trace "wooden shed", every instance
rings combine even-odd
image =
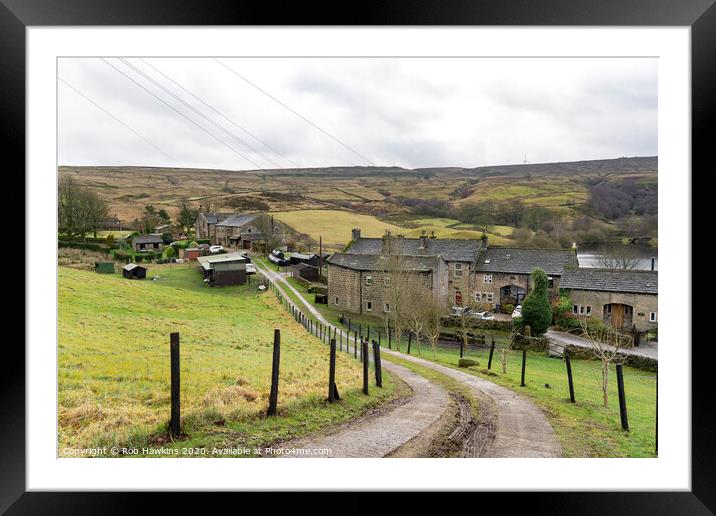
[[[115,271],[113,262],[102,262],[98,261],[94,263],[95,272],[102,273],[113,274]]]
[[[125,278],[132,279],[142,279],[146,278],[147,269],[134,263],[130,263],[122,267],[122,273]]]

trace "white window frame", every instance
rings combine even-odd
[[[463,264],[461,263],[455,263],[454,266],[454,275],[457,277],[461,277],[463,274]]]
[[[483,279],[484,283],[488,284],[492,284],[492,280],[493,278],[492,274],[485,274]]]
[[[492,304],[494,300],[494,296],[492,292],[488,292],[490,293],[486,293],[487,300],[485,301]]]
[[[372,286],[373,282],[373,280],[372,276],[368,275],[370,276],[365,276],[364,281],[365,285],[368,286]]]
[[[384,277],[383,280],[384,286],[389,287],[391,284],[391,278],[389,277]]]
[[[384,312],[388,313],[389,311],[390,313],[390,303],[385,303],[384,308]]]
[[[339,305],[339,298],[337,297],[334,298],[334,303],[336,306]]]
[[[572,312],[574,316],[579,314],[579,306],[575,304],[573,304]]]
[[[592,311],[592,307],[589,305],[587,305],[586,308],[586,315],[589,316],[590,316]]]
[[[372,301],[365,301],[365,307],[366,311],[373,311],[372,305]]]
[[[658,316],[657,312],[654,311],[649,313],[649,322],[657,322],[658,318]]]

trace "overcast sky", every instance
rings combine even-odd
[[[208,59],[150,58],[106,59],[173,107],[166,105],[99,58],[59,59],[58,76],[126,125],[115,120],[63,82],[58,81],[59,117],[59,165],[138,165],[238,169],[305,167],[372,164],[410,168],[444,166],[474,166],[595,159],[657,155],[657,63],[655,59],[237,59]],[[148,77],[194,108],[192,109],[150,81]],[[229,71],[226,65],[255,86]],[[178,84],[206,103],[183,91]],[[276,102],[270,95],[303,117]],[[174,110],[184,113],[193,123]]]

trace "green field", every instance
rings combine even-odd
[[[461,370],[480,376],[530,397],[543,411],[555,430],[567,457],[655,457],[656,374],[624,366],[624,376],[630,432],[621,431],[614,366],[610,375],[610,404],[608,409],[603,409],[600,383],[601,363],[594,360],[572,360],[576,403],[570,403],[564,360],[546,357],[543,353],[527,352],[526,387],[520,387],[522,351],[511,351],[508,355],[507,373],[502,373],[499,354],[495,351],[490,375],[482,371],[487,367],[489,350],[472,346],[464,356],[479,360],[479,366]],[[438,347],[435,362],[456,368],[460,353],[457,347]],[[383,324],[378,318],[343,314],[355,324],[372,327],[372,339]],[[329,306],[313,303],[327,319],[339,326],[338,318],[341,312]],[[424,342],[420,348],[413,342],[411,354],[418,354],[428,360],[433,360],[432,349]],[[314,298],[297,282],[289,277],[289,282],[310,301]],[[498,347],[506,338],[504,332],[493,332],[497,335]],[[403,352],[407,350],[407,338],[400,345]],[[387,345],[384,332],[382,332],[382,345]],[[492,332],[487,331],[488,341]],[[290,294],[295,301],[297,296]]]
[[[328,348],[310,335],[287,314],[271,293],[258,291],[255,284],[236,287],[210,288],[202,282],[195,265],[151,265],[147,281],[127,280],[118,275],[107,275],[59,267],[59,339],[58,368],[59,454],[66,447],[115,446],[254,446],[305,435],[353,418],[373,406],[406,391],[404,386],[385,374],[384,389],[371,389],[371,396],[361,394],[362,376],[360,364],[343,353],[337,357],[337,383],[343,400],[335,404],[326,403]],[[184,440],[166,443],[166,423],[169,417],[169,332],[181,332],[181,387]],[[264,418],[269,392],[273,330],[280,327],[282,338],[278,418]]]

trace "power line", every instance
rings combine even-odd
[[[100,105],[88,96],[62,78],[58,76],[58,80],[64,84],[104,113],[111,118],[122,125],[136,136],[168,158],[173,159],[172,157],[159,147],[147,139],[126,123]]]
[[[246,146],[251,150],[255,152],[253,148],[231,132],[219,124],[210,117],[190,104],[185,101],[137,67],[130,63],[127,59],[119,58],[122,63],[166,93],[183,105],[224,133]],[[261,170],[263,168],[250,159],[245,157],[249,161]]]
[[[218,114],[223,118],[276,154],[284,159],[295,167],[299,167],[299,165],[294,162],[279,151],[262,140],[230,118],[225,115],[219,110],[205,101],[201,98],[187,89],[176,81],[148,62],[143,58],[138,58],[144,63],[185,92]],[[267,159],[277,166],[279,166],[274,162]],[[258,153],[258,151],[252,148],[254,151]]]
[[[180,111],[130,76],[105,59],[100,57],[101,60],[141,88],[171,109],[190,122],[223,145],[242,158],[260,169],[261,168],[230,145],[222,140],[192,119]]]
[[[318,130],[364,160],[371,165],[375,166],[375,164],[365,156],[356,150],[344,143],[336,137],[332,135],[299,113],[264,90],[216,58],[213,59],[225,68],[244,81],[259,91],[273,100],[280,105]]]

